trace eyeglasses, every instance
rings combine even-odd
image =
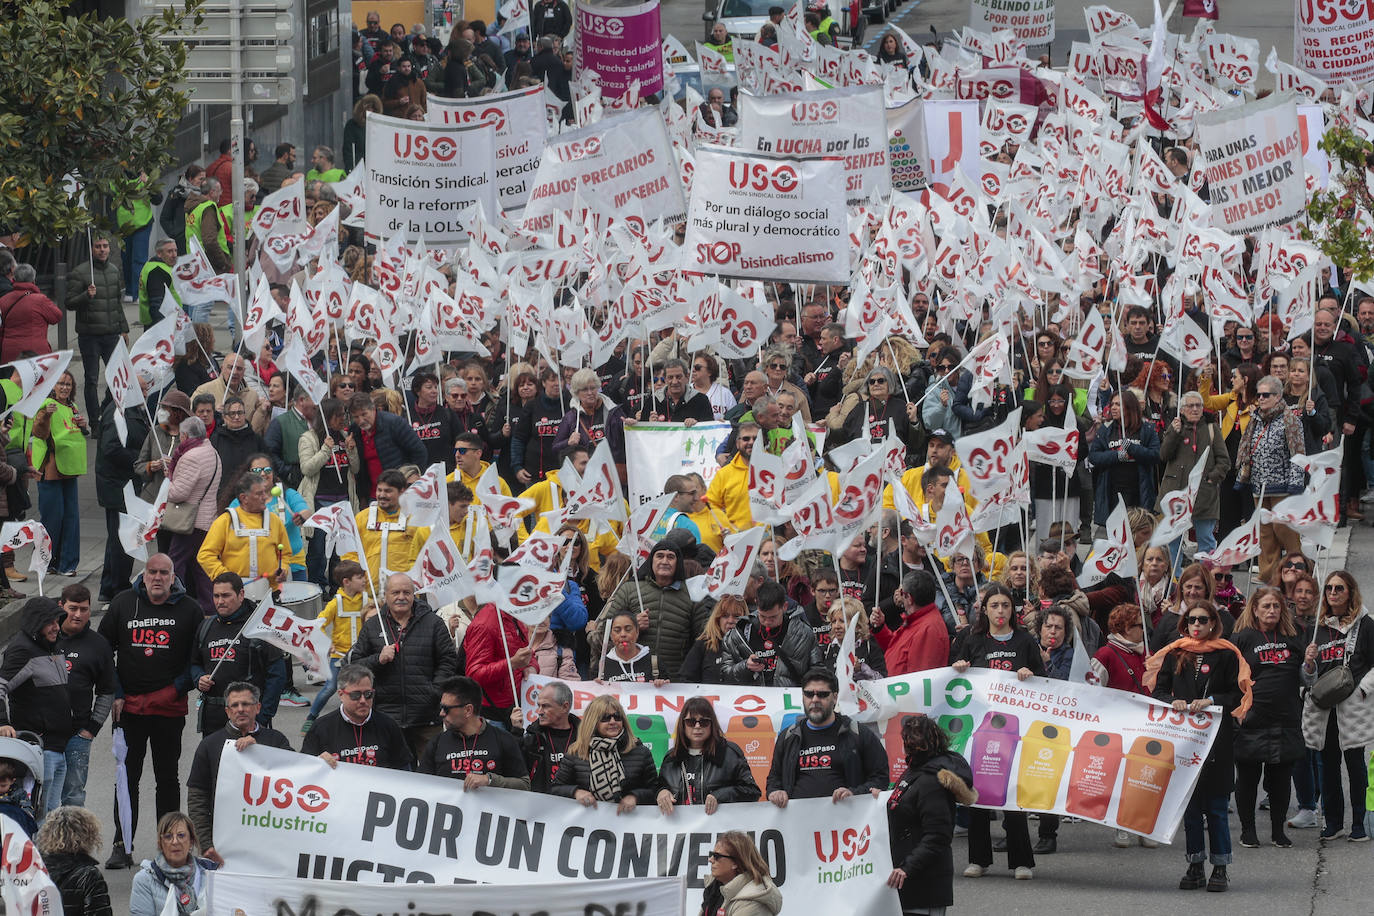
[[[350,381],[340,381],[336,383],[336,388],[349,388],[351,389],[357,387]]]
[[[261,476],[269,474],[273,471],[270,467],[254,467],[249,469],[249,473]]]
[[[787,364],[783,363],[769,363],[768,368],[776,370],[783,370],[787,369]]]
[[[1051,368],[1047,370],[1047,375],[1062,375],[1064,370],[1061,368]]]
[[[623,721],[623,716],[618,712],[613,711],[602,715],[599,720],[600,723],[605,723],[614,721],[617,722]]]
[[[685,717],[684,721],[687,727],[709,727],[711,724],[711,720],[704,717]]]
[[[1280,397],[1279,393],[1266,391],[1262,391],[1257,393],[1257,398],[1269,398]]]
[[[1062,407],[1066,405],[1067,402],[1061,398],[1055,398],[1048,401],[1049,405]]]
[[[824,699],[828,698],[832,695],[832,691],[828,690],[803,690],[803,696],[808,699]]]
[[[224,412],[226,417],[242,417],[246,415],[246,410],[232,410]]]
[[[1233,581],[1233,574],[1229,573],[1217,573],[1214,577],[1217,581],[1229,583]]]
[[[439,708],[441,715],[445,715],[449,712],[456,709],[460,709],[466,706],[470,706],[473,704],[452,704],[452,705],[440,703]]]
[[[468,447],[455,447],[455,453],[459,455],[465,455],[471,451],[475,451],[475,449]]]
[[[728,854],[720,853],[713,851],[708,854],[708,858],[712,861],[716,861],[720,859],[728,859],[733,861],[734,857]]]
[[[355,702],[363,700],[372,700],[376,693],[375,689],[369,689],[367,690],[357,690],[346,692],[343,695]]]
[[[1196,615],[1191,615],[1186,618],[1188,625],[1195,625],[1199,624],[1210,625],[1212,621],[1212,618],[1208,616]]]
[[[1329,584],[1325,586],[1325,591],[1328,593],[1342,593],[1346,591],[1346,586],[1342,584]]]
[[[1283,569],[1297,569],[1305,572],[1307,568],[1303,561],[1290,561],[1283,564]]]
[[[1042,340],[1037,342],[1037,346],[1043,348],[1054,347],[1054,342],[1050,340]]]
[[[188,842],[190,839],[190,834],[185,831],[174,833],[163,833],[160,838],[164,841],[169,842]]]
[[[887,383],[885,379],[879,378],[875,378],[873,379],[869,379],[867,383],[869,387],[881,386],[885,386]]]
[[[1236,335],[1236,341],[1242,341],[1255,340],[1254,335],[1239,335],[1240,334]]]
[[[938,371],[942,373],[949,373],[955,368],[954,364],[946,364],[938,366]]]

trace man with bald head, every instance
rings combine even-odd
[[[404,572],[387,576],[384,583],[381,612],[363,623],[349,657],[351,662],[365,665],[374,674],[375,707],[400,724],[413,755],[418,758],[428,743],[441,729],[440,686],[448,679],[460,673],[456,650],[445,623],[426,605],[416,601],[414,582]]]
[[[151,744],[155,785],[156,817],[182,809],[179,764],[182,734],[188,713],[189,663],[203,611],[175,577],[171,558],[165,553],[153,555],[130,588],[115,595],[97,630],[113,648],[118,691],[111,710],[114,723],[123,728],[128,745],[127,768],[130,790],[130,823],[136,831],[139,811],[138,787],[145,755]],[[106,868],[127,868],[133,865],[117,815],[114,847]]]
[[[725,420],[737,424],[743,416],[751,411],[755,400],[768,392],[768,381],[766,375],[760,370],[754,370],[747,373],[742,380],[741,392],[737,404],[725,413]]]
[[[244,383],[244,373],[249,368],[243,357],[237,353],[231,353],[222,360],[218,377],[197,387],[192,396],[192,400],[203,394],[207,394],[215,398],[216,411],[222,411],[225,399],[230,396],[236,396],[242,400],[248,417],[254,416],[259,398],[256,393]]]

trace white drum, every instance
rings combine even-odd
[[[280,591],[280,596],[277,603],[297,616],[308,619],[314,619],[323,611],[324,605],[323,591],[318,585],[308,582],[291,581],[282,584]]]

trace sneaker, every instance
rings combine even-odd
[[[312,671],[306,671],[305,678],[307,684],[314,686],[323,685],[329,679],[325,676]]]
[[[1355,826],[1351,831],[1347,838],[1349,842],[1356,843],[1361,843],[1368,842],[1370,838],[1363,828],[1363,826]]]
[[[1001,836],[993,841],[993,852],[1005,852],[1007,849],[1007,840],[1005,836]]]
[[[1258,803],[1258,810],[1270,810],[1270,805],[1269,796],[1266,794]]]
[[[283,692],[280,699],[280,704],[289,707],[299,708],[308,706],[310,702],[300,694],[300,692],[294,689],[288,689]]]
[[[1133,844],[1133,835],[1127,831],[1123,830],[1116,830],[1114,835],[1113,846],[1117,848],[1130,848]]]
[[[301,727],[300,732],[303,735],[307,734],[311,729],[315,720],[315,716],[307,716]]]
[[[1260,845],[1257,834],[1253,828],[1242,830],[1239,842],[1242,847],[1247,848],[1259,848]]]
[[[953,837],[966,837],[968,834],[968,827],[956,825],[953,832]]]
[[[1292,848],[1293,844],[1291,840],[1284,833],[1280,832],[1272,836],[1272,843],[1275,847],[1285,849]]]
[[[1159,842],[1147,837],[1142,836],[1140,839],[1140,844],[1143,848],[1154,849],[1159,847]]]
[[[1346,835],[1346,829],[1342,826],[1338,824],[1335,825],[1329,824],[1321,831],[1320,840],[1336,839]]]
[[[132,868],[134,864],[131,856],[126,850],[122,842],[115,842],[110,856],[107,860],[104,866],[106,870],[119,870]]]
[[[1309,809],[1299,808],[1296,814],[1286,822],[1286,826],[1296,829],[1310,829],[1319,826],[1319,822],[1317,812],[1313,809]]]
[[[1033,877],[1033,872],[1032,868],[1021,866],[1015,869],[1014,876],[1015,880],[1031,880]]]
[[[981,878],[985,873],[985,867],[975,864],[969,864],[963,872],[963,876],[967,878]]]

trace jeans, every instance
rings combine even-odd
[[[1208,860],[1213,865],[1229,865],[1232,861],[1232,846],[1229,828],[1229,793],[1208,794],[1200,785],[1193,792],[1186,807],[1183,819],[1186,842],[1186,860],[1191,863],[1201,863]],[[1211,850],[1210,856],[1206,853],[1209,845]],[[1206,826],[1204,834],[1204,819]]]
[[[1215,549],[1217,545],[1216,533],[1217,519],[1192,519],[1198,553],[1209,553]],[[1181,535],[1168,545],[1171,564],[1172,574],[1176,577],[1183,566],[1182,551],[1183,539]]]
[[[331,588],[327,573],[329,559],[325,551],[325,537],[318,533],[308,539],[306,554],[307,580],[319,586],[327,595]]]
[[[1007,840],[1008,868],[1024,867],[1033,868],[1035,864],[1028,829],[1028,821],[1025,812],[1006,811],[1002,813]],[[968,843],[970,863],[990,868],[994,859],[991,838],[991,811],[974,807],[970,812]]]
[[[66,776],[61,793],[61,804],[85,807],[86,787],[89,771],[90,749],[93,741],[78,734],[72,736],[68,741],[65,749],[66,767]]]
[[[142,775],[145,757],[151,745],[153,767],[155,778],[155,805],[157,818],[181,808],[181,787],[179,779],[179,761],[181,753],[181,744],[186,718],[124,713],[119,720],[119,726],[124,728],[128,751],[126,766],[130,797],[130,823],[135,834],[138,826],[139,806],[138,786]],[[115,843],[124,843],[127,850],[132,848],[132,837],[123,838],[118,812],[118,801],[116,795],[115,810]]]
[[[1341,829],[1345,822],[1345,813],[1341,771],[1343,760],[1348,774],[1350,803],[1352,811],[1351,827],[1357,830],[1362,829],[1365,812],[1365,798],[1368,782],[1368,775],[1364,763],[1363,748],[1353,748],[1341,751],[1337,710],[1330,710],[1328,717],[1324,747],[1320,753],[1323,772],[1321,778],[1323,812],[1327,831]]]
[[[111,597],[129,586],[132,578],[133,560],[125,551],[119,539],[119,524],[120,508],[105,508],[107,539],[99,588],[99,597]]]
[[[335,693],[337,686],[337,676],[341,659],[331,658],[329,660],[329,669],[330,673],[329,680],[321,687],[308,712],[308,718],[313,719],[317,717],[328,701]]]
[[[108,364],[117,344],[121,339],[120,334],[79,334],[78,341],[84,379],[84,400],[86,416],[94,422],[101,416],[98,386],[98,382],[104,375],[100,363]]]
[[[137,299],[139,279],[149,255],[149,244],[153,224],[151,222],[124,238],[122,252],[123,267],[127,287],[125,292],[132,298]]]
[[[43,524],[53,541],[53,569],[64,572],[76,569],[80,555],[80,525],[78,501],[77,477],[53,481],[39,480],[37,485],[40,516]]]
[[[1315,811],[1318,805],[1322,774],[1322,765],[1321,752],[1308,748],[1305,752],[1305,756],[1296,762],[1293,772],[1294,792],[1299,809]]]
[[[67,771],[67,765],[65,753],[43,749],[44,763],[43,785],[44,795],[44,807],[36,819],[41,823],[43,816],[60,806],[63,786],[65,782]]]

